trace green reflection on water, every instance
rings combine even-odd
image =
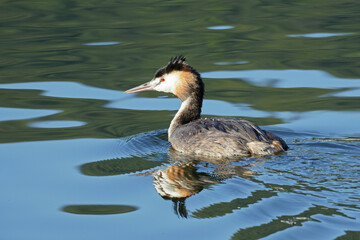
[[[95,162],[87,163],[80,166],[80,169],[83,174],[91,176],[105,176],[125,174],[146,170],[159,166],[165,162],[163,161],[149,161],[142,158],[136,157],[131,157],[133,158],[114,159]]]
[[[156,1],[150,6],[145,6],[139,0],[129,3],[106,1],[100,7],[97,1],[74,1],[68,2],[54,1],[31,4],[27,1],[8,1],[5,7],[0,9],[0,19],[3,24],[0,57],[0,83],[52,81],[70,81],[109,89],[124,90],[150,79],[158,67],[163,66],[170,57],[180,53],[188,56],[189,63],[201,71],[256,69],[316,69],[325,71],[339,77],[358,78],[360,74],[358,40],[359,25],[354,17],[360,10],[358,1],[305,1],[289,3],[282,2],[269,4],[262,1],[223,2],[220,8],[218,1],[208,0],[205,6],[203,2]],[[4,107],[64,110],[58,114],[42,118],[38,120],[67,120],[87,122],[86,126],[69,129],[33,129],[28,126],[30,121],[9,121],[0,123],[1,136],[0,142],[5,142],[93,137],[120,137],[150,130],[167,128],[174,111],[135,111],[102,108],[106,101],[85,99],[71,99],[40,96],[40,90],[12,90],[0,89],[0,103]],[[319,97],[337,91],[333,89],[323,89],[303,88],[283,89],[255,86],[241,80],[227,79],[206,79],[206,98],[248,104],[257,110],[298,112],[319,110],[356,111],[360,108],[360,97]],[[288,37],[290,35],[322,32],[351,34],[324,38]],[[280,119],[273,118],[251,119],[261,125],[281,123]],[[119,42],[119,44],[102,46],[83,45],[95,42]],[[212,30],[207,27],[223,25],[234,27],[224,30]],[[216,65],[217,62],[239,62],[246,60],[247,64]],[[154,97],[159,94],[146,93],[142,96]]]
[[[126,213],[134,211],[135,211],[139,208],[135,207],[126,205],[69,205],[62,208],[62,211],[75,214],[97,215],[118,214]]]
[[[206,6],[201,2],[190,2],[183,4],[177,1],[163,2],[159,1],[145,7],[139,0],[129,3],[105,1],[100,8],[97,1],[74,1],[70,4],[58,1],[39,4],[30,4],[26,1],[8,1],[5,7],[0,10],[1,20],[4,26],[1,42],[5,47],[1,54],[2,63],[1,76],[7,76],[0,82],[7,82],[10,78],[14,81],[37,81],[53,79],[75,79],[80,82],[102,87],[127,89],[140,79],[153,74],[154,68],[163,64],[171,56],[180,53],[191,56],[191,63],[203,71],[207,69],[287,69],[291,68],[304,69],[320,69],[341,76],[351,77],[359,75],[359,62],[354,59],[359,56],[358,39],[359,25],[354,17],[359,11],[359,6],[355,0],[341,1],[305,1],[290,3],[281,2],[269,4],[262,1],[243,1],[239,3],[226,0],[219,9],[218,1],[206,1]],[[316,33],[320,32],[345,33],[355,33],[351,35],[315,39],[287,37],[291,34]],[[215,66],[214,62],[229,62],[243,60],[250,62],[245,66]],[[83,46],[86,42],[120,41],[122,44],[107,46]],[[235,27],[224,31],[208,30],[208,26],[229,25]]]
[[[265,198],[269,198],[277,195],[276,193],[263,190],[260,190],[253,192],[252,195],[247,198],[243,199],[241,198],[232,200],[231,202],[225,203],[220,203],[214,204],[208,207],[197,210],[192,213],[194,218],[212,218],[222,216],[231,213],[237,209],[244,208],[254,204]]]
[[[311,217],[318,214],[322,214],[327,216],[340,215],[344,215],[337,210],[337,209],[320,206],[311,207],[305,211],[295,215],[290,215],[280,216],[279,218],[275,219],[270,222],[266,224],[262,224],[262,225],[240,230],[233,235],[231,239],[259,239],[292,227],[293,226],[301,226],[308,221],[318,221],[317,219]]]

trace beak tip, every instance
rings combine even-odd
[[[146,91],[153,90],[153,86],[151,84],[147,83],[140,85],[136,87],[129,89],[125,91],[123,92],[125,93],[137,93]]]

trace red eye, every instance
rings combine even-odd
[[[162,77],[160,81],[163,82],[166,80],[163,78]]]

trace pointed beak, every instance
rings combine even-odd
[[[129,89],[126,91],[124,92],[127,93],[135,93],[142,92],[146,91],[153,90],[154,86],[153,82],[151,81],[146,83],[145,83],[136,87]]]

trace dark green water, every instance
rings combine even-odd
[[[360,3],[356,1],[204,1],[130,1],[0,1],[0,180],[1,198],[0,239],[261,239],[360,239]],[[169,58],[179,54],[185,55],[189,63],[201,73],[206,86],[203,116],[229,116],[246,118],[283,137],[291,148],[286,154],[262,158],[250,158],[233,161],[210,162],[202,159],[186,159],[169,150],[166,129],[181,103],[172,96],[153,92],[128,95],[122,91],[151,79],[156,69],[166,64]],[[162,182],[161,176],[170,171],[178,173],[176,182]],[[169,193],[176,194],[187,193],[187,198],[169,200]]]

